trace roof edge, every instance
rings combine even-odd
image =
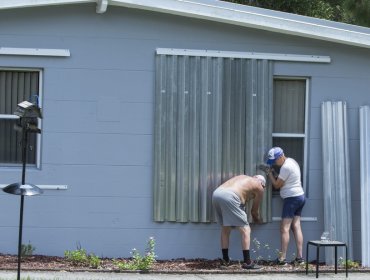
[[[125,7],[149,10],[177,15],[209,20],[247,27],[260,29],[280,33],[327,41],[366,48],[370,48],[370,34],[319,24],[296,20],[259,13],[238,9],[239,5],[235,4],[226,6],[216,5],[218,1],[201,3],[200,1],[188,0],[110,0],[111,5],[123,6]]]
[[[279,33],[327,41],[365,48],[370,48],[370,33],[365,33],[338,27],[304,21],[305,16],[301,16],[303,20],[288,18],[256,12],[256,8],[248,10],[248,6],[241,7],[241,5],[218,1],[182,0],[83,0],[14,0],[0,2],[0,9],[7,9],[28,7],[88,3],[97,3],[97,13],[102,13],[106,11],[108,5],[139,9],[171,14],[176,15],[202,19],[269,31]]]

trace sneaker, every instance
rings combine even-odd
[[[282,265],[283,266],[288,264],[286,260],[287,259],[280,260],[278,257],[275,262],[277,265]]]
[[[253,262],[249,263],[251,264],[243,263],[241,267],[244,269],[255,270],[261,269],[261,267]]]
[[[305,260],[302,258],[295,258],[294,263],[294,264],[301,265],[305,264]]]

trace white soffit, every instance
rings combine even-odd
[[[270,31],[280,33],[287,34],[333,42],[349,45],[370,48],[370,32],[361,32],[368,29],[367,28],[351,30],[350,25],[340,24],[332,25],[330,20],[326,25],[324,20],[319,22],[315,21],[310,22],[309,17],[299,16],[293,18],[289,17],[284,13],[277,12],[273,14],[268,14],[265,9],[257,9],[246,6],[219,1],[195,0],[88,0],[0,0],[0,9],[5,9],[42,6],[51,5],[76,4],[83,3],[96,3],[97,7],[96,11],[101,14],[107,10],[107,5],[119,6],[153,11],[177,15],[203,19]]]
[[[308,55],[287,54],[267,53],[245,52],[222,51],[212,50],[199,50],[181,49],[161,48],[157,48],[156,53],[160,55],[174,55],[193,56],[233,58],[259,59],[263,59],[279,61],[284,61],[307,62],[326,63],[330,63],[332,59],[328,56]]]
[[[29,48],[14,48],[0,47],[0,55],[10,55],[31,56],[46,56],[65,57],[69,57],[71,52],[67,49],[49,49]]]

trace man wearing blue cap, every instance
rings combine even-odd
[[[280,190],[280,196],[284,199],[281,226],[281,254],[277,260],[278,264],[283,265],[287,264],[286,257],[290,237],[289,235],[290,229],[292,229],[295,240],[297,252],[295,263],[305,263],[302,257],[303,237],[300,221],[301,214],[305,201],[305,197],[301,182],[301,175],[300,168],[297,162],[293,159],[285,156],[283,150],[279,147],[275,147],[269,150],[267,164],[270,166],[274,165],[281,168],[278,177],[274,176],[271,168],[266,170],[266,175],[270,180],[274,188]]]

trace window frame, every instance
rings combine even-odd
[[[42,91],[43,79],[43,69],[37,68],[24,68],[18,67],[14,68],[10,67],[0,67],[0,71],[13,71],[34,72],[38,72],[39,74],[39,83],[38,87],[39,89],[38,96],[38,100],[40,109],[42,110],[43,90]],[[37,169],[41,169],[41,135],[40,133],[36,133],[36,144],[37,148],[35,156],[36,160],[35,164],[28,164],[28,166],[33,167]],[[13,114],[0,114],[0,120],[15,120],[19,118],[19,117]],[[22,163],[17,164],[13,163],[4,163],[0,161],[0,168],[14,167],[19,168],[17,167],[22,167]],[[38,127],[41,131],[42,123],[42,119],[38,119]],[[19,103],[23,101],[24,100],[20,100]]]
[[[304,133],[276,133],[272,132],[272,139],[277,138],[303,138],[303,170],[301,170],[301,173],[303,184],[302,186],[306,194],[307,193],[308,179],[308,135],[309,113],[309,103],[310,81],[310,77],[291,76],[275,75],[274,74],[273,81],[278,80],[284,80],[305,81],[306,86],[305,93],[305,112],[304,116],[305,118],[304,125],[305,125],[304,129]]]

